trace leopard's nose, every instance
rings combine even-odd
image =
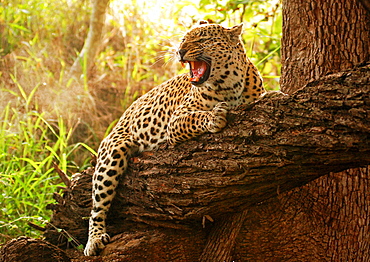
[[[185,60],[183,59],[185,54],[186,54],[188,50],[184,49],[180,49],[178,52],[178,53],[180,57],[180,61]]]

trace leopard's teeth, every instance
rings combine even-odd
[[[193,82],[199,82],[200,78],[199,76],[194,76],[196,77],[190,77],[189,80]]]

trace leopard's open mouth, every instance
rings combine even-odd
[[[189,79],[193,85],[199,85],[203,83],[209,78],[210,74],[210,68],[211,70],[210,62],[201,60],[197,60],[199,61],[181,61],[182,64],[187,63],[189,64],[190,70],[190,75]]]

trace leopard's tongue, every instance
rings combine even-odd
[[[190,67],[191,72],[192,72],[191,76],[189,80],[193,82],[198,82],[202,76],[203,76],[207,69],[207,65],[205,62],[201,61],[189,61]]]

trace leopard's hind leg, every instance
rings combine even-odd
[[[112,134],[101,143],[99,150],[97,163],[93,177],[92,186],[93,203],[89,225],[89,231],[88,242],[83,253],[87,256],[97,255],[101,249],[103,249],[110,239],[109,235],[106,232],[106,218],[113,199],[116,193],[116,188],[118,184],[120,176],[126,171],[128,159],[134,150],[136,146],[130,135],[121,135],[119,136]]]

